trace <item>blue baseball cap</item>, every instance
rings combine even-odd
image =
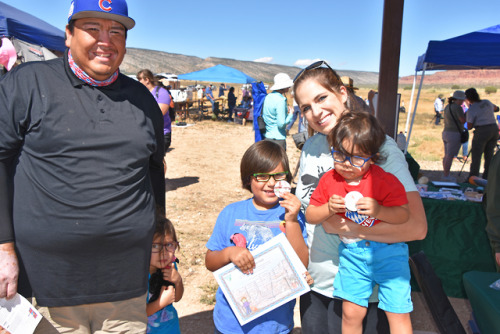
[[[128,16],[128,8],[125,0],[72,0],[68,16],[68,23],[73,20],[92,17],[112,20],[120,23],[125,26],[128,30],[133,28],[135,25],[135,21]]]

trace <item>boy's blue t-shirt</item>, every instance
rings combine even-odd
[[[273,208],[266,210],[256,210],[251,198],[246,200],[230,204],[222,210],[218,217],[212,234],[206,245],[209,250],[218,251],[234,245],[229,238],[235,233],[240,233],[244,235],[247,241],[247,248],[251,251],[281,233],[280,224],[284,219],[285,209],[278,204]],[[293,328],[293,311],[295,304],[295,299],[267,313],[243,326],[240,325],[227,300],[219,287],[216,294],[216,302],[213,314],[215,326],[220,332],[227,333],[289,333]],[[300,211],[298,218],[304,239],[308,238],[305,228],[305,218]]]
[[[180,330],[178,314],[172,303],[148,317],[147,334],[158,333],[180,334],[182,332]],[[151,295],[149,292],[149,287],[148,285],[147,303]],[[176,270],[178,264],[174,263]],[[147,281],[151,278],[150,274]]]

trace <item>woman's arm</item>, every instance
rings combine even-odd
[[[376,218],[387,223],[392,224],[400,224],[404,223],[408,221],[409,215],[408,205],[406,204],[399,206],[384,206],[379,204],[377,200],[367,197],[362,197],[357,203],[357,208],[359,213],[365,215]]]
[[[162,112],[163,116],[164,116],[168,113],[169,109],[169,105],[168,104],[160,103],[158,104]]]
[[[342,217],[335,215],[331,217],[323,223],[323,227],[327,233],[341,234],[347,237],[355,238],[356,237],[379,242],[391,243],[412,241],[424,239],[427,233],[427,222],[423,205],[419,193],[415,191],[405,193],[408,199],[409,219],[406,223],[400,224],[390,224],[381,222],[374,226],[370,227],[364,227],[350,221],[342,219]]]

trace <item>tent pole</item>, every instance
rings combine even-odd
[[[427,63],[424,63],[419,88],[417,95],[413,112],[412,119],[408,136],[404,153],[406,154],[407,152],[411,136],[412,128],[414,123],[414,119],[416,114],[418,103],[425,74]]]
[[[410,117],[412,110],[413,101],[416,83],[417,75],[418,71],[416,70],[415,72],[412,89],[411,97],[409,105],[409,111],[408,111],[404,134],[407,135],[408,133],[408,129],[410,122]]]

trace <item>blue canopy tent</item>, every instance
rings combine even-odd
[[[214,82],[237,83],[245,84],[255,82],[257,81],[255,79],[240,71],[231,67],[220,64],[203,70],[178,75],[178,79],[183,80]]]
[[[34,44],[43,46],[48,49],[63,52],[65,51],[65,36],[63,31],[30,14],[17,9],[2,2],[0,2],[0,35],[3,36],[12,37]]]
[[[426,53],[420,56],[417,61],[410,103],[410,108],[412,106],[418,71],[422,71],[418,92],[413,112],[409,110],[407,117],[405,133],[407,136],[406,153],[417,108],[419,98],[426,70],[448,70],[481,69],[500,69],[500,25],[497,25],[442,41],[429,41]],[[412,114],[411,126],[408,132],[410,114]]]

